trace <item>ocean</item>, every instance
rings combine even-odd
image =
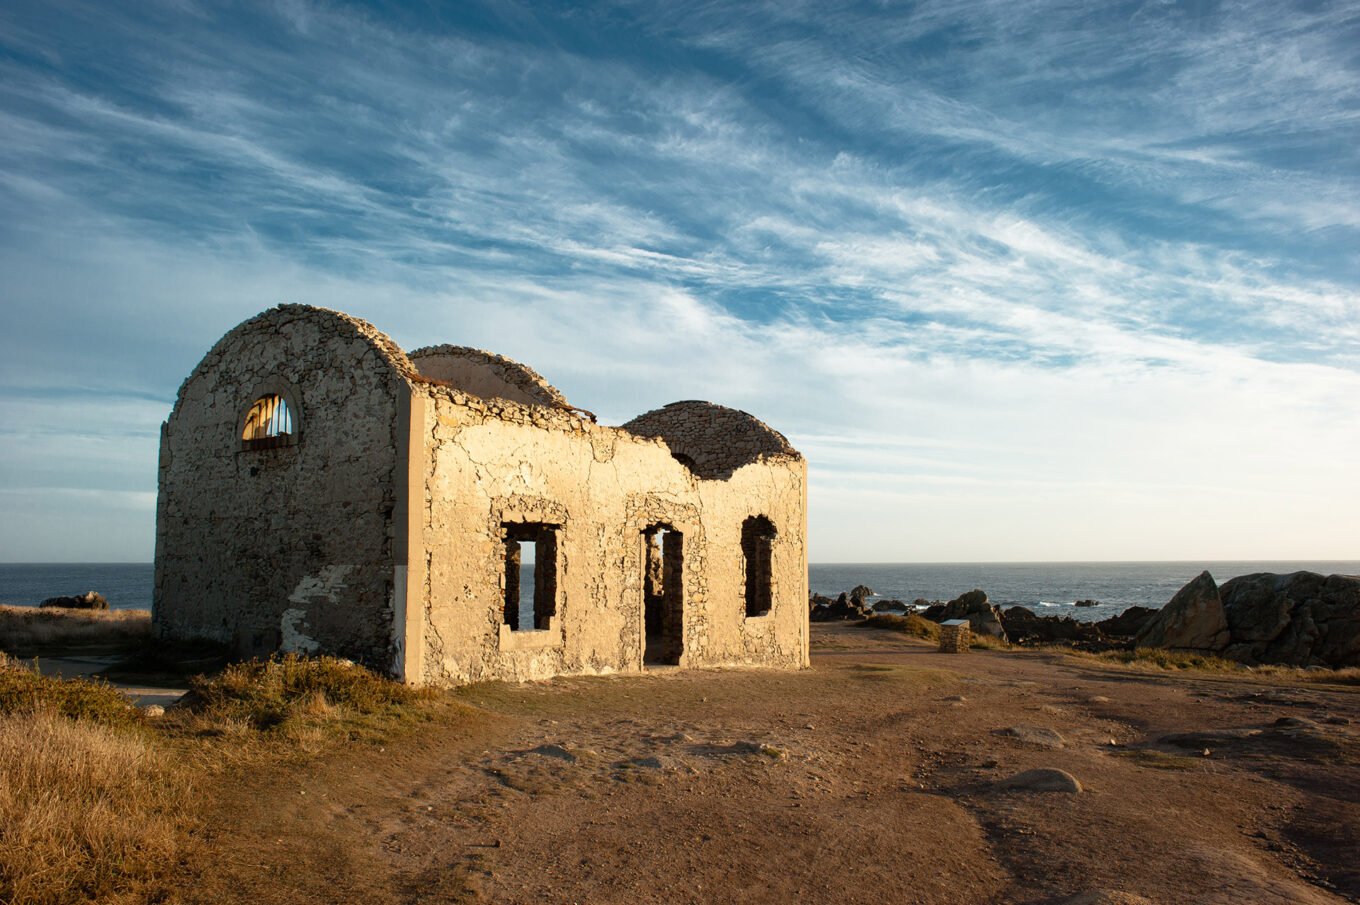
[[[1098,621],[1134,605],[1159,607],[1199,572],[1207,568],[1219,583],[1243,573],[1308,571],[1360,575],[1360,561],[1230,562],[995,563],[812,564],[810,568],[810,589],[832,597],[861,583],[873,589],[879,597],[899,599],[909,603],[916,599],[947,600],[978,587],[1000,606],[1024,605],[1044,614],[1064,614],[1085,621]],[[0,564],[0,604],[36,605],[44,598],[95,590],[105,595],[114,609],[150,608],[154,570],[150,563],[83,564]],[[526,606],[532,601],[532,564],[525,564],[525,576],[521,584]],[[1096,607],[1074,607],[1075,600],[1093,599],[1101,602]]]

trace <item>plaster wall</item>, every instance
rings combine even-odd
[[[223,337],[184,383],[161,437],[153,620],[158,633],[167,638],[206,638],[228,643],[238,655],[266,655],[278,649],[337,654],[386,669],[396,668],[402,635],[394,633],[394,580],[400,527],[392,517],[406,491],[404,473],[397,473],[410,440],[400,434],[415,372],[399,349],[368,324],[335,312],[301,306],[281,306],[246,322]],[[256,399],[267,393],[280,393],[295,410],[297,441],[271,449],[246,449],[240,435],[245,414]]]
[[[773,455],[731,469],[725,480],[703,479],[675,458],[664,441],[594,424],[568,411],[474,397],[447,387],[417,386],[427,398],[410,410],[423,418],[423,450],[411,462],[423,462],[423,482],[413,477],[411,506],[424,508],[419,545],[425,552],[424,587],[410,592],[412,607],[424,610],[421,669],[408,663],[407,680],[446,684],[493,679],[522,680],[569,674],[633,671],[643,669],[644,530],[661,522],[683,533],[683,666],[757,665],[795,668],[807,665],[806,462],[795,453]],[[559,525],[556,616],[545,631],[511,631],[504,623],[504,525],[520,521]],[[768,615],[746,618],[741,526],[753,514],[769,517],[778,531],[772,547],[772,606]]]

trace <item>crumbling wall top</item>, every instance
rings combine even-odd
[[[498,398],[520,403],[567,409],[572,408],[562,393],[530,367],[500,355],[471,347],[445,344],[418,349],[408,354],[409,358],[423,377],[444,382],[463,392],[485,399]]]
[[[701,478],[724,480],[743,465],[769,458],[784,457],[801,460],[800,455],[782,434],[746,412],[699,400],[686,400],[672,403],[639,416],[622,425],[622,429],[636,436],[663,439],[673,455]]]

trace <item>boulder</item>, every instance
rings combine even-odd
[[[42,601],[39,606],[45,607],[96,610],[107,610],[109,606],[107,599],[101,594],[94,591],[89,591],[83,594],[70,596],[61,596],[49,598]]]
[[[861,584],[854,587],[849,593],[850,599],[855,600],[866,601],[871,597],[876,596],[875,591],[869,587]]]
[[[872,610],[877,613],[889,612],[902,613],[907,612],[907,604],[900,600],[894,599],[885,599],[874,602]]]
[[[973,631],[1006,640],[1007,636],[999,608],[989,602],[987,595],[981,589],[974,589],[945,604],[936,604],[927,608],[922,614],[927,619],[937,622],[942,622],[954,619],[967,619]]]
[[[1216,584],[1208,571],[1204,571],[1180,590],[1165,606],[1140,629],[1135,638],[1135,646],[1169,648],[1214,652],[1221,652],[1228,646],[1230,635],[1223,602]]]
[[[1025,771],[998,782],[995,787],[1000,790],[1015,790],[1039,792],[1052,792],[1081,793],[1083,789],[1080,782],[1073,776],[1065,771],[1053,768],[1040,768]]]

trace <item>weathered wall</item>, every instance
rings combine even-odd
[[[425,386],[421,407],[425,428],[422,545],[427,552],[424,591],[423,672],[419,679],[444,684],[491,679],[535,679],[563,673],[600,673],[641,669],[643,649],[644,530],[661,521],[684,534],[683,667],[740,664],[799,667],[807,664],[806,463],[792,450],[733,468],[725,480],[703,480],[675,459],[665,443],[590,423],[566,411],[474,398],[447,388]],[[547,631],[510,632],[503,624],[504,552],[502,524],[509,522],[560,523],[557,616]],[[773,607],[768,616],[745,617],[741,525],[751,515],[766,515],[779,531],[772,550]]]
[[[400,529],[393,512],[405,504],[404,473],[398,473],[407,442],[400,434],[415,372],[401,350],[370,325],[336,312],[302,306],[280,306],[228,332],[186,380],[162,433],[158,509],[154,621],[163,637],[204,637],[230,643],[240,655],[266,654],[277,649],[335,653],[385,668],[395,667],[393,588]],[[256,397],[278,392],[298,409],[298,442],[275,449],[245,449],[241,439],[242,420]]]

